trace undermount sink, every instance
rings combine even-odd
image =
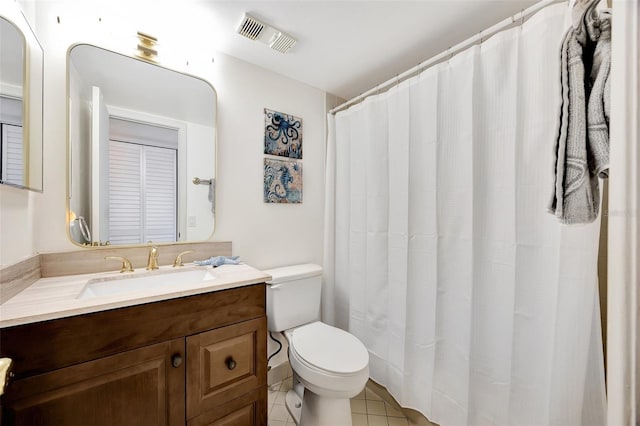
[[[148,290],[168,289],[173,287],[180,288],[180,286],[201,283],[213,280],[216,278],[214,271],[209,268],[205,269],[152,271],[137,274],[95,278],[88,280],[83,289],[77,297],[77,299],[85,299],[98,297],[113,296]]]

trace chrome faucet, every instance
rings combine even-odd
[[[148,263],[146,269],[149,270],[154,270],[159,268],[158,263],[158,250],[156,246],[152,246],[149,252],[148,259]]]

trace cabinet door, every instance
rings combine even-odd
[[[266,387],[262,387],[211,410],[207,411],[200,415],[189,420],[186,426],[267,426],[267,391]]]
[[[23,379],[10,384],[3,398],[3,424],[14,425],[53,425],[57,426],[78,425],[183,425],[185,421],[184,388],[185,384],[184,349],[184,338],[153,345]]]
[[[191,419],[205,412],[221,406],[254,390],[266,389],[266,316],[256,319],[187,337],[187,418]],[[258,413],[261,419],[264,413]]]

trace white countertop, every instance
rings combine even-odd
[[[105,272],[89,274],[42,278],[0,306],[0,328],[49,320],[171,299],[244,286],[271,280],[271,276],[245,264],[239,265],[225,265],[218,267],[186,265],[178,270],[168,265],[154,271],[147,271],[143,268],[136,269],[133,273]],[[120,294],[77,299],[89,280],[96,282],[116,282],[116,280],[132,278],[158,274],[170,274],[177,277],[176,284],[164,285],[158,288],[130,291]],[[208,281],[200,281],[193,283],[179,279],[180,272],[192,271],[197,269],[208,270],[216,277]]]

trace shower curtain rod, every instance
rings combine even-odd
[[[411,77],[467,48],[480,42],[512,25],[518,22],[523,23],[525,19],[542,9],[552,4],[564,2],[568,0],[541,0],[541,1],[518,13],[467,39],[408,70],[386,81],[334,108],[329,111],[330,114],[334,114],[362,101],[367,97],[373,94],[378,93],[382,90],[390,88]]]

